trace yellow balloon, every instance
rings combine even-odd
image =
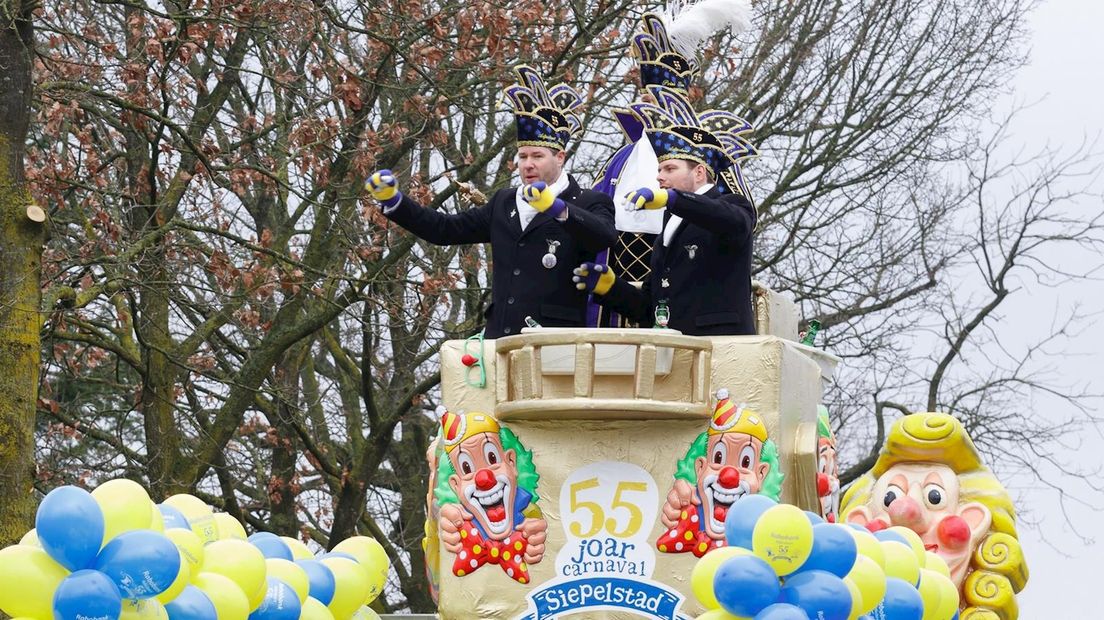
[[[160,533],[164,533],[165,529],[164,525],[163,516],[157,505],[154,503],[151,507],[151,520],[149,528]]]
[[[862,615],[860,610],[863,606],[863,600],[861,592],[856,584],[849,577],[844,577],[842,580],[851,592],[852,606],[847,620],[857,620]]]
[[[710,551],[695,564],[691,574],[691,585],[693,593],[701,605],[708,610],[719,609],[720,605],[715,596],[713,582],[716,572],[723,561],[741,555],[749,555],[752,551],[739,547],[722,547]]]
[[[951,620],[958,611],[960,602],[960,597],[958,588],[950,578],[938,573],[934,576],[927,574],[927,578],[936,582],[940,595],[939,605],[936,613],[931,617],[937,620]]]
[[[267,578],[261,587],[261,588],[248,597],[250,611],[256,611],[261,605],[263,603],[268,591],[267,582]]]
[[[352,616],[351,620],[380,620],[380,616],[368,606],[364,606]]]
[[[935,553],[930,551],[925,551],[925,557],[924,568],[940,573],[946,577],[950,578],[950,571],[946,562],[942,557]]]
[[[887,529],[904,537],[908,542],[913,552],[917,557],[918,562],[920,566],[924,566],[926,559],[926,550],[925,545],[920,537],[916,532],[909,528],[901,526],[892,526]]]
[[[169,588],[157,595],[155,599],[162,603],[167,603],[176,598],[191,581],[192,573],[192,569],[190,563],[182,550],[178,546],[178,552],[180,555],[180,568],[176,577]],[[186,530],[180,530],[182,533]]]
[[[100,485],[90,493],[99,505],[103,513],[105,528],[103,540],[104,544],[123,532],[150,528],[153,517],[152,513],[154,505],[145,489],[136,482],[126,479],[114,479]]]
[[[246,541],[248,536],[242,524],[228,513],[218,512],[213,515],[218,531],[218,540],[225,540],[234,539]]]
[[[218,531],[213,512],[209,506],[197,497],[187,494],[177,494],[166,499],[163,503],[179,510],[187,519],[193,531],[205,545],[218,539]]]
[[[768,509],[760,516],[754,527],[752,534],[752,549],[755,555],[767,562],[779,576],[789,575],[801,567],[808,558],[812,550],[813,538],[812,524],[802,510],[793,505],[779,504]]]
[[[119,620],[168,620],[168,613],[159,600],[151,599],[144,599],[140,600],[130,599],[124,599]]]
[[[887,576],[900,578],[915,587],[920,574],[920,566],[912,550],[909,546],[897,541],[882,541],[881,545],[885,558],[885,565],[884,569]]]
[[[245,541],[231,540],[221,540],[208,544],[204,549],[204,557],[200,568],[201,572],[221,574],[236,583],[243,593],[248,593],[247,599],[265,585],[266,567],[264,556],[258,548]]]
[[[332,551],[351,554],[368,573],[370,590],[365,602],[369,603],[376,599],[382,592],[387,580],[390,566],[390,561],[382,545],[375,539],[365,536],[356,536],[343,540],[334,547]]]
[[[164,533],[177,547],[181,551],[182,555],[189,565],[190,573],[194,574],[198,573],[204,557],[204,549],[203,544],[197,535],[192,531],[179,528],[171,528]]]
[[[207,595],[214,605],[219,619],[246,619],[250,613],[248,599],[239,586],[229,578],[217,573],[202,572],[194,577],[193,584]]]
[[[923,602],[923,613],[922,620],[936,620],[940,609],[940,604],[941,592],[938,578],[942,576],[937,572],[921,568],[920,571],[919,583],[917,589]]]
[[[309,594],[309,579],[307,573],[299,566],[292,561],[276,558],[266,559],[267,576],[281,580],[291,587],[298,597],[301,604],[305,602]]]
[[[328,606],[336,618],[348,618],[364,604],[369,592],[369,580],[367,571],[359,562],[341,557],[328,557],[322,559],[321,563],[331,570],[335,579],[335,592],[333,598]]]
[[[300,620],[335,620],[334,616],[330,610],[318,600],[312,597],[309,597],[303,604],[301,610]]]
[[[861,531],[851,527],[848,527],[856,542],[859,554],[868,557],[874,561],[884,569],[884,554],[880,545],[880,541],[870,533],[866,531]]]
[[[307,559],[314,559],[314,555],[308,547],[301,541],[296,538],[281,536],[279,537],[288,546],[292,553],[294,560]]]
[[[867,556],[858,555],[854,566],[846,577],[858,588],[862,604],[859,610],[860,615],[868,613],[880,604],[885,595],[886,587],[886,575],[878,564]]]
[[[36,529],[32,528],[21,538],[18,544],[20,545],[41,547],[37,534]]]
[[[42,548],[28,545],[15,545],[0,550],[0,609],[11,616],[29,616],[33,618],[53,619],[53,603],[54,593],[60,583],[70,572],[52,559]]]

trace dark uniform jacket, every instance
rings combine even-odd
[[[598,252],[611,246],[615,242],[614,210],[611,198],[605,194],[581,189],[574,178],[569,177],[569,186],[558,196],[567,204],[568,218],[561,223],[547,213],[538,213],[522,232],[516,202],[517,187],[498,190],[487,204],[458,213],[448,214],[424,208],[405,196],[387,217],[426,241],[439,245],[490,243],[492,258],[492,303],[486,313],[485,338],[491,338],[520,333],[527,315],[547,327],[584,326],[588,293],[576,289],[572,277],[574,268],[584,261],[593,261]],[[548,269],[541,263],[554,241],[559,243],[555,250],[556,265]]]
[[[605,295],[595,297],[601,304],[639,322],[642,327],[653,326],[656,305],[665,300],[669,313],[668,327],[689,335],[746,335],[755,333],[751,297],[751,277],[752,243],[756,217],[754,209],[746,198],[732,194],[722,194],[714,187],[704,194],[679,192],[665,215],[665,224],[672,214],[683,218],[669,246],[664,246],[662,233],[657,237],[652,250],[650,276],[639,290],[619,277]]]

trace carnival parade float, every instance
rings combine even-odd
[[[694,267],[727,254],[695,241],[665,245],[675,199],[693,204],[699,191],[677,194],[655,185],[656,167],[667,159],[691,160],[714,170],[702,193],[746,216],[744,255],[750,258],[755,216],[741,164],[759,152],[746,139],[753,126],[728,111],[694,111],[686,94],[697,70],[692,47],[715,28],[713,13],[697,11],[695,27],[675,31],[669,16],[646,13],[632,42],[644,93],[615,118],[627,140],[597,177],[604,203],[614,202],[617,242],[574,271],[578,299],[612,294],[615,272],[638,302],[653,282],[645,318],[626,316],[627,304],[588,305],[586,327],[544,327],[539,320],[567,315],[527,317],[519,334],[499,314],[500,337],[448,341],[440,350],[441,400],[438,434],[427,455],[425,567],[441,620],[651,619],[660,620],[1016,620],[1016,597],[1028,580],[1010,496],[984,463],[961,423],[945,413],[917,413],[895,422],[871,471],[842,490],[834,435],[822,400],[840,359],[814,345],[815,323],[802,335],[793,299],[747,277],[740,282],[747,304],[729,290],[709,290],[724,301],[707,315],[685,313],[676,295],[705,285],[654,271],[665,264],[648,256],[655,249]],[[342,620],[378,618],[368,605],[381,595],[390,563],[378,541],[357,535],[316,556],[300,541],[259,532],[248,537],[241,523],[190,495],[173,496],[156,505],[136,482],[113,479],[91,492],[64,486],[45,496],[35,526],[20,544],[0,550],[0,610],[18,620]],[[538,71],[523,65],[506,93],[519,120],[519,138],[562,149],[579,125],[574,115],[583,98],[565,84],[546,89]],[[417,232],[430,217],[402,197],[391,171],[379,171],[367,184],[389,218]],[[585,255],[590,249],[565,237],[548,239],[531,261],[541,277],[570,276],[569,254]],[[547,225],[567,208],[543,183],[517,188],[517,206],[533,207],[530,222]],[[678,325],[697,327],[702,335],[682,334]],[[743,2],[712,2],[726,11]]]

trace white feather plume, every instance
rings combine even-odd
[[[728,26],[736,33],[742,32],[750,28],[752,11],[750,0],[702,0],[693,4],[687,4],[679,0],[674,0],[669,5],[664,15],[669,37],[677,52],[688,58],[694,58],[705,39]]]

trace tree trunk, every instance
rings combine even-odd
[[[277,365],[275,376],[278,391],[276,401],[276,416],[272,422],[275,438],[272,448],[272,467],[267,491],[271,508],[269,524],[270,531],[282,535],[298,538],[297,491],[296,468],[298,457],[298,441],[294,426],[298,418],[303,415],[300,405],[300,377],[305,356],[309,350],[307,346],[299,345],[288,351]]]
[[[29,210],[32,201],[24,175],[24,149],[31,109],[33,38],[30,8],[18,0],[0,0],[0,266],[0,359],[0,490],[0,547],[15,543],[33,524],[35,504],[32,494],[34,471],[33,432],[38,389],[40,357],[40,269],[45,230],[40,211]]]

